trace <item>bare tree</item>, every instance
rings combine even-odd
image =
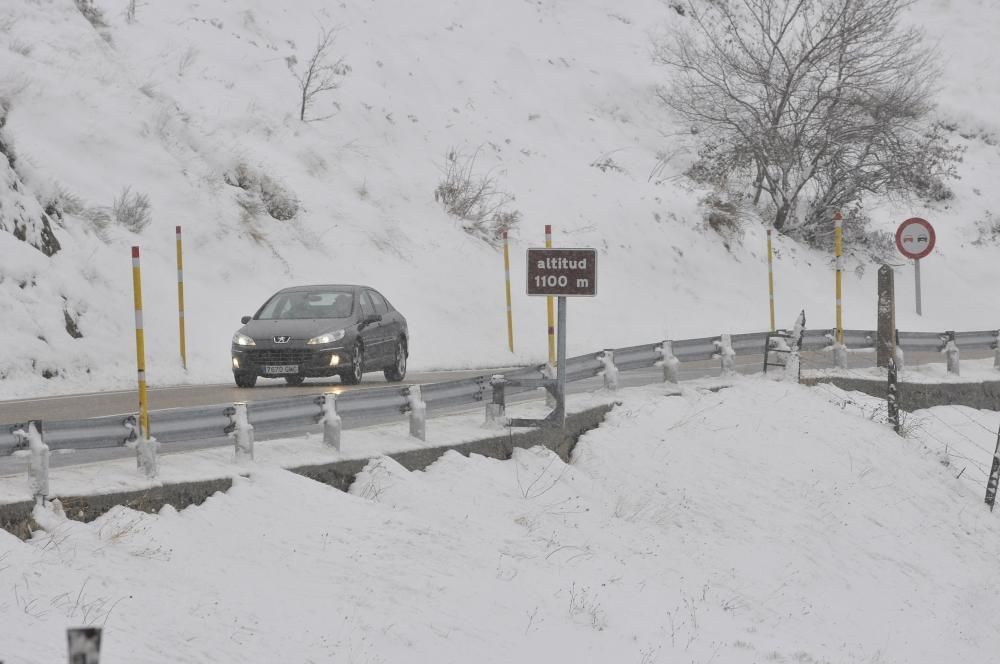
[[[333,59],[332,48],[335,42],[336,31],[321,26],[315,49],[299,73],[293,68],[296,61],[293,57],[288,60],[289,66],[298,83],[300,91],[300,120],[305,121],[307,113],[319,95],[336,90],[340,85],[341,80],[350,70],[350,66],[346,64],[343,57]]]
[[[773,204],[774,228],[806,236],[836,209],[859,203],[863,194],[942,194],[942,179],[952,175],[957,152],[948,145],[941,131],[927,122],[937,70],[931,50],[922,47],[922,34],[914,28],[901,28],[899,18],[913,0],[737,0],[699,5],[688,0],[689,29],[655,43],[655,60],[676,70],[672,84],[659,90],[661,102],[689,124],[699,144],[699,158],[689,174],[702,181],[732,185],[733,179],[751,191],[755,205],[765,193]]]

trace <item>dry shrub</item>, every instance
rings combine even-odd
[[[446,152],[443,176],[434,193],[435,200],[440,203],[449,214],[462,220],[465,231],[494,245],[503,234],[518,225],[521,217],[520,212],[509,208],[515,197],[500,189],[492,170],[481,176],[474,171],[478,150],[471,155],[465,155],[454,148]]]
[[[102,11],[93,4],[93,0],[75,0],[75,4],[77,8],[86,20],[96,29],[107,28],[108,24],[105,19]]]
[[[125,186],[121,193],[113,202],[111,210],[115,222],[133,232],[138,234],[152,222],[150,199],[146,194],[132,191],[130,186]]]
[[[230,171],[223,176],[226,183],[241,189],[247,194],[241,194],[238,200],[245,216],[255,217],[263,211],[276,220],[285,221],[293,219],[298,213],[300,205],[297,196],[277,180],[267,175],[255,172],[244,163],[240,162]]]
[[[723,238],[723,243],[728,250],[730,242],[741,238],[743,234],[743,227],[752,214],[748,209],[743,195],[723,190],[716,190],[704,197],[701,202],[705,209],[705,224]]]

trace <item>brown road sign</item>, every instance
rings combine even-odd
[[[596,295],[597,275],[596,265],[597,259],[596,250],[588,248],[529,248],[527,252],[527,294],[543,296],[592,296]]]

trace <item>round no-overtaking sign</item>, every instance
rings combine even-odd
[[[906,220],[900,224],[895,234],[896,245],[899,252],[908,258],[918,260],[927,256],[933,250],[936,239],[934,230],[930,223],[924,219],[915,217]]]

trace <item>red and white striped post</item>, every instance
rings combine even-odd
[[[187,370],[186,351],[185,320],[184,315],[184,297],[183,274],[182,243],[182,231],[179,224],[176,228],[176,246],[177,280],[178,307],[180,356],[182,361],[182,367]]]
[[[510,268],[508,238],[508,234],[506,230],[502,232],[503,246],[503,253],[505,276],[506,305],[508,344],[510,352],[514,352],[514,347],[512,317],[511,290],[510,283]]]
[[[140,250],[139,246],[132,246],[132,262],[133,284],[135,315],[135,324],[137,359],[137,369],[140,415],[140,436],[148,440],[150,434],[144,350],[144,337],[142,304],[140,258]]]

